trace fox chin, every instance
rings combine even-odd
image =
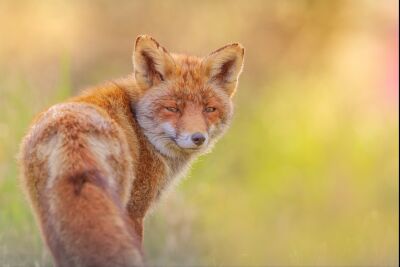
[[[199,57],[170,53],[153,38],[144,34],[137,37],[133,54],[134,74],[86,90],[79,95],[59,104],[53,106],[37,115],[22,142],[19,157],[22,174],[22,183],[38,223],[42,236],[54,259],[56,266],[145,266],[142,247],[143,235],[143,221],[152,206],[168,188],[183,176],[193,159],[204,153],[208,152],[229,127],[233,113],[232,98],[236,90],[243,65],[244,49],[239,43],[228,44],[203,57]]]

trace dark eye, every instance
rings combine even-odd
[[[205,112],[210,113],[215,111],[217,109],[214,107],[206,107],[205,110]]]
[[[165,107],[168,111],[176,113],[177,112],[179,112],[179,109],[174,107]]]

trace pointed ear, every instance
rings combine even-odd
[[[138,84],[142,88],[148,88],[154,85],[159,83],[167,78],[173,71],[175,67],[174,61],[172,57],[165,48],[160,45],[156,40],[149,36],[145,35],[141,35],[136,38],[134,53],[133,52],[133,58],[134,72],[135,78]]]
[[[239,76],[242,70],[244,55],[244,49],[242,45],[237,43],[233,43],[225,46],[213,52],[205,58],[202,63],[206,74],[208,77],[210,82],[216,82],[228,95],[232,96],[237,86]]]

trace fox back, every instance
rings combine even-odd
[[[45,241],[51,252],[57,266],[144,266],[142,247],[144,218],[149,210],[167,188],[183,176],[193,159],[210,150],[227,129],[233,116],[232,100],[243,65],[244,49],[240,44],[231,44],[223,47],[202,58],[170,53],[151,37],[145,35],[137,37],[133,55],[134,71],[132,75],[87,90],[78,96],[51,107],[37,116],[21,144],[20,160],[23,176],[22,181]]]

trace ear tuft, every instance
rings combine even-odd
[[[136,49],[141,45],[147,45],[145,44],[152,46],[156,46],[154,47],[159,48],[160,46],[160,44],[152,37],[148,35],[138,35],[135,42],[135,49]]]
[[[209,81],[217,83],[218,86],[231,96],[234,92],[237,86],[239,76],[242,70],[243,65],[244,53],[244,49],[242,45],[238,43],[232,43],[234,44],[229,44],[218,49],[213,52],[203,60],[203,66],[206,74],[209,78]]]
[[[136,38],[135,47],[133,57],[134,71],[136,80],[139,86],[146,89],[164,80],[166,76],[170,75],[173,70],[175,64],[171,56],[166,49],[159,44],[155,39],[150,36],[146,35],[141,35]]]

